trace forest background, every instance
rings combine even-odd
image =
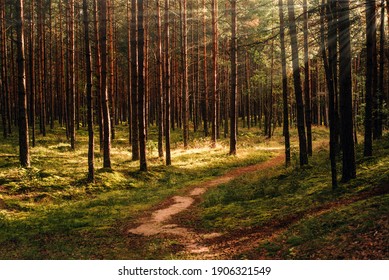
[[[229,191],[218,190],[219,194],[209,194],[193,219],[203,227],[218,227],[234,231],[242,228],[235,220],[249,207],[233,208],[229,203],[277,198],[285,202],[292,189],[310,193],[321,202],[343,201],[358,224],[363,218],[353,213],[361,199],[366,204],[365,215],[374,214],[382,238],[387,236],[388,225],[382,221],[381,213],[387,212],[387,137],[384,133],[388,126],[388,48],[386,44],[389,2],[385,1],[282,1],[186,0],[176,1],[68,0],[0,0],[1,127],[3,132],[1,152],[0,206],[4,248],[12,248],[18,244],[30,248],[24,256],[29,256],[43,240],[39,237],[36,245],[29,246],[27,240],[42,231],[30,230],[26,236],[20,228],[45,224],[50,245],[48,252],[39,252],[40,257],[58,256],[58,232],[75,230],[83,241],[91,228],[112,226],[120,220],[136,219],[144,209],[150,209],[182,188],[237,167],[262,161],[284,150],[286,174],[272,174],[279,180],[285,180],[286,188],[277,187],[281,182],[264,183],[264,178],[250,178],[231,199]],[[275,220],[282,221],[290,208],[283,209],[279,217],[274,218],[274,209],[253,209],[245,228]],[[270,256],[295,257],[294,251],[268,240],[260,245]],[[51,221],[64,207],[70,211],[65,224]],[[319,170],[321,183],[313,181],[305,187],[311,168]],[[318,209],[306,207],[310,203],[302,199],[294,211],[300,214]],[[376,249],[370,256],[381,258],[387,256],[387,249]],[[308,237],[299,237],[289,244],[292,248],[302,245]],[[90,252],[81,250],[76,257],[93,257]],[[101,224],[96,215],[106,215],[108,222]],[[4,256],[20,258],[24,255],[19,251]],[[84,210],[75,212],[69,210],[69,203]],[[228,206],[232,207],[231,217],[224,219]],[[177,250],[163,242],[168,252]],[[244,195],[254,183],[251,195]],[[102,248],[97,257],[106,256]],[[105,238],[99,246],[108,246]],[[82,203],[87,197],[92,205]],[[120,243],[114,234],[115,247]],[[132,197],[123,202],[125,195]],[[384,240],[378,238],[379,247]]]

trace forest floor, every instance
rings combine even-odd
[[[343,197],[344,191],[337,199],[321,203],[302,211],[293,212],[279,219],[272,219],[260,226],[248,227],[230,231],[210,231],[198,226],[195,213],[202,207],[203,196],[208,190],[233,181],[233,187],[237,187],[240,178],[246,175],[260,173],[274,173],[274,169],[283,168],[285,158],[283,154],[280,154],[262,163],[234,169],[219,177],[199,184],[189,186],[178,196],[172,197],[164,201],[140,217],[137,222],[129,224],[127,232],[132,242],[143,243],[142,238],[158,237],[162,239],[173,240],[171,248],[172,254],[187,259],[268,259],[307,258],[304,254],[300,256],[296,254],[294,246],[304,244],[303,240],[298,237],[294,240],[290,238],[290,230],[300,226],[304,222],[321,218],[357,205],[363,203],[374,201],[372,208],[378,208],[376,197],[384,197],[381,211],[385,212],[388,208],[389,181],[385,180],[377,186],[373,186]],[[310,258],[329,259],[387,259],[389,255],[388,245],[389,229],[387,216],[379,217],[370,217],[374,224],[368,233],[365,232],[356,238],[351,235],[341,237],[346,244],[342,246],[334,244],[328,247],[316,248]],[[356,229],[363,226],[363,221],[359,221],[356,227],[351,223],[346,226],[351,230]],[[325,140],[315,144],[316,148],[323,147]],[[336,224],[340,221],[331,221]],[[313,227],[312,232],[316,231]]]
[[[187,187],[184,193],[179,196],[175,196],[164,201],[154,210],[146,214],[139,219],[140,223],[138,226],[129,229],[127,233],[135,235],[134,238],[138,235],[144,236],[169,235],[173,236],[179,240],[185,254],[198,254],[204,259],[223,257],[229,257],[223,253],[215,248],[211,249],[210,244],[206,245],[205,240],[211,241],[224,235],[217,233],[197,233],[188,228],[179,225],[180,221],[175,219],[176,215],[185,212],[189,219],[191,218],[189,209],[197,204],[201,200],[201,196],[210,188],[215,187],[228,182],[250,172],[266,171],[266,170],[283,164],[285,159],[283,155],[279,155],[267,161],[254,165],[232,169],[223,175],[211,180],[204,182],[200,184]],[[229,251],[238,250],[237,246],[229,246]]]
[[[328,131],[321,127],[314,127],[313,134],[315,149],[309,165],[302,168],[298,166],[297,132],[292,129],[292,161],[289,167],[284,166],[282,131],[278,130],[272,139],[266,139],[258,128],[240,129],[237,156],[228,156],[228,139],[220,139],[216,148],[211,148],[209,140],[202,138],[200,133],[191,135],[191,147],[186,150],[182,148],[181,130],[176,130],[172,135],[173,166],[166,167],[156,153],[156,129],[149,130],[148,150],[149,172],[138,172],[138,163],[130,161],[131,154],[127,144],[126,126],[118,126],[112,150],[112,170],[99,168],[102,158],[96,146],[96,183],[86,183],[87,157],[87,130],[79,129],[77,151],[71,151],[62,128],[58,128],[37,139],[37,146],[31,149],[32,167],[26,170],[18,166],[16,135],[1,142],[0,149],[0,259],[297,259],[389,259],[389,222],[387,216],[389,212],[389,135],[374,143],[374,156],[369,158],[362,157],[363,146],[357,146],[357,178],[347,183],[340,183],[338,190],[332,190],[328,151]]]

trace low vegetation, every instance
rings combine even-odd
[[[138,217],[156,207],[166,199],[183,191],[188,187],[224,173],[232,168],[264,161],[283,152],[281,131],[277,130],[271,142],[256,129],[241,129],[239,135],[239,156],[228,156],[228,139],[221,139],[215,149],[211,149],[209,141],[192,134],[191,148],[183,150],[179,131],[174,132],[173,166],[165,167],[162,160],[157,157],[154,128],[150,129],[150,137],[148,141],[150,171],[146,173],[138,172],[138,163],[130,160],[131,154],[126,138],[126,126],[119,126],[112,153],[113,170],[97,169],[96,183],[86,183],[87,170],[86,131],[80,130],[78,134],[78,146],[76,152],[72,152],[60,128],[53,131],[45,138],[40,138],[32,152],[32,169],[20,169],[17,156],[16,138],[6,139],[0,147],[0,259],[161,259],[182,258],[182,246],[174,239],[158,237],[148,237],[130,238],[125,232],[129,224],[135,224]],[[389,205],[388,185],[389,177],[389,137],[376,143],[374,157],[362,159],[362,152],[358,146],[358,178],[342,186],[336,191],[331,190],[327,143],[327,130],[323,128],[314,128],[314,136],[316,147],[310,165],[303,168],[298,167],[296,131],[292,131],[293,161],[291,167],[278,166],[266,171],[247,174],[231,182],[208,191],[200,204],[191,209],[191,218],[187,220],[180,219],[181,223],[198,231],[223,233],[226,240],[234,236],[262,230],[273,230],[278,234],[271,234],[256,243],[255,247],[230,257],[235,258],[308,258],[385,258],[389,256],[385,243],[388,233],[388,224],[385,218]],[[101,158],[96,150],[97,166],[101,165]]]

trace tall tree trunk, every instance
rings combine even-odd
[[[203,92],[202,111],[204,127],[204,134],[206,138],[209,134],[208,129],[208,80],[207,59],[207,42],[206,21],[206,12],[205,14],[206,9],[205,0],[202,0],[203,10],[203,63]]]
[[[20,163],[22,167],[30,167],[29,141],[28,130],[27,104],[26,83],[25,71],[24,42],[24,17],[23,0],[17,0],[15,3],[15,19],[17,38],[16,42],[17,46],[17,58],[18,78],[18,82],[19,120],[19,155]]]
[[[229,150],[230,155],[235,155],[237,152],[237,81],[237,36],[237,17],[236,4],[236,0],[232,0],[231,3],[231,58],[230,56],[231,62],[231,97],[230,126],[230,152]]]
[[[0,78],[2,83],[1,86],[1,93],[3,97],[2,100],[2,111],[3,133],[3,137],[6,138],[11,132],[9,128],[11,123],[9,103],[9,90],[7,70],[8,70],[7,54],[6,31],[5,3],[5,0],[0,0],[0,20],[1,30],[0,37],[1,35],[0,45],[0,50],[1,76]]]
[[[182,79],[182,108],[183,130],[183,134],[184,148],[186,149],[188,148],[189,128],[189,106],[188,83],[188,69],[187,56],[188,58],[187,43],[187,0],[180,0],[179,6],[180,4],[181,26],[181,57]]]
[[[166,163],[167,166],[171,165],[170,137],[171,119],[171,112],[170,108],[171,96],[171,90],[170,83],[171,79],[170,74],[170,66],[171,68],[170,61],[169,43],[170,38],[169,33],[169,0],[165,0],[165,15],[164,13],[165,21],[165,61],[165,69],[164,82],[165,104],[166,105],[165,112],[165,129]]]
[[[338,20],[339,40],[339,47],[340,51],[339,60],[340,68],[339,66],[340,78],[339,77],[340,85],[340,101],[342,144],[343,157],[342,159],[343,163],[342,170],[342,181],[346,182],[356,177],[356,173],[355,152],[353,136],[353,126],[352,103],[352,87],[351,64],[351,54],[350,31],[350,16],[349,18],[350,11],[349,0],[344,1],[339,1],[339,18],[344,19],[339,21]]]
[[[335,114],[336,110],[335,103],[335,92],[334,74],[331,65],[333,63],[331,55],[329,55],[329,59],[327,59],[327,55],[325,49],[325,37],[324,32],[325,28],[324,23],[325,5],[324,0],[322,0],[322,7],[320,17],[320,31],[321,35],[320,37],[321,43],[320,48],[324,65],[326,77],[327,86],[329,94],[329,115],[330,137],[330,157],[331,165],[332,185],[333,189],[337,188],[337,174],[336,163],[337,141],[336,121]],[[332,0],[327,6],[327,16],[329,28],[328,27],[329,32],[328,49],[336,47],[336,24],[334,14],[334,9],[336,9],[336,3]]]
[[[76,104],[75,81],[75,51],[74,28],[74,0],[69,0],[68,5],[68,66],[68,73],[67,77],[69,85],[68,91],[69,109],[69,130],[71,145],[71,149],[74,150],[75,148],[75,131],[76,109]],[[44,117],[42,123],[46,122]],[[44,86],[42,86],[43,91]]]
[[[145,57],[144,50],[145,37],[144,30],[144,13],[143,0],[138,0],[137,6],[138,8],[138,109],[139,131],[139,143],[140,165],[140,171],[147,171],[146,150],[146,122],[145,101],[145,91],[144,74],[145,76],[144,61]]]
[[[217,68],[218,46],[218,26],[217,22],[218,18],[218,4],[217,0],[211,0],[212,8],[212,132],[211,139],[213,148],[216,146],[217,132],[217,125],[218,127],[217,118],[217,102],[218,98],[217,87],[218,87],[217,82]]]
[[[128,36],[127,45],[128,50],[127,55],[127,87],[128,95],[127,93],[128,105],[128,116],[129,142],[130,146],[132,143],[132,100],[131,96],[132,90],[131,78],[132,80],[131,55],[131,39],[132,35],[131,30],[131,0],[127,0],[127,32]]]
[[[384,83],[385,49],[385,1],[381,0],[381,8],[380,31],[380,50],[379,71],[378,82],[377,105],[377,118],[375,119],[376,137],[378,139],[382,138],[383,128],[383,114],[382,109],[383,111],[384,91],[385,90]]]
[[[163,158],[163,131],[164,127],[163,112],[163,72],[162,49],[162,36],[161,17],[160,4],[160,0],[156,0],[157,10],[157,37],[158,35],[157,44],[157,87],[158,109],[158,154],[160,158]]]
[[[138,36],[137,23],[137,0],[131,0],[132,15],[131,18],[131,71],[131,87],[132,119],[132,160],[139,160],[139,137],[138,114],[138,57],[137,50],[138,52],[137,45]]]
[[[297,36],[295,16],[294,7],[294,0],[287,0],[288,5],[289,25],[291,42],[293,71],[294,83],[297,111],[297,123],[299,139],[300,163],[301,166],[308,164],[307,147],[304,118],[304,109],[302,93],[300,72],[298,51]]]
[[[366,93],[365,121],[364,150],[364,156],[372,156],[373,151],[372,147],[373,127],[374,122],[373,119],[373,115],[374,101],[376,93],[377,85],[377,62],[376,39],[376,15],[375,0],[366,0],[365,4],[366,4],[366,70],[366,81],[365,79]]]
[[[99,127],[99,144],[100,152],[103,152],[104,148],[104,122],[102,109],[102,97],[101,92],[102,94],[101,87],[102,83],[101,76],[101,59],[100,52],[101,54],[100,44],[99,27],[98,18],[97,5],[98,7],[97,1],[99,0],[94,0],[93,3],[94,16],[95,46],[95,77],[97,81],[96,86],[97,108],[96,108]]]
[[[104,156],[103,161],[103,168],[111,168],[111,161],[110,157],[111,145],[111,129],[110,114],[108,98],[107,85],[107,5],[106,0],[99,0],[99,32],[100,46],[101,68],[101,86],[100,91],[103,118],[104,138],[103,145],[104,143],[103,152]]]
[[[30,36],[29,55],[29,59],[30,77],[29,81],[30,85],[30,117],[29,121],[31,126],[31,133],[32,147],[35,147],[35,120],[36,116],[35,95],[35,66],[34,43],[35,45],[34,36],[34,28],[35,24],[34,15],[34,0],[32,0],[30,6],[31,23],[30,24]]]
[[[88,0],[83,0],[83,9],[84,31],[85,54],[86,70],[86,80],[87,86],[86,84],[87,94],[87,111],[88,133],[88,181],[93,183],[94,179],[94,142],[93,119],[93,108],[92,85],[92,75],[91,58],[89,38],[89,28],[88,5]]]
[[[305,107],[305,119],[307,131],[307,149],[308,155],[312,156],[312,140],[311,117],[311,100],[310,77],[309,53],[308,30],[308,7],[307,0],[303,0],[303,16],[304,20],[303,24],[304,42],[304,85]]]
[[[289,166],[291,158],[290,153],[290,138],[289,130],[288,107],[288,88],[287,73],[286,64],[285,41],[285,33],[284,31],[285,25],[284,21],[283,2],[282,0],[278,0],[279,9],[280,27],[281,60],[282,68],[282,77],[283,99],[283,132],[285,140],[285,166]]]
[[[38,78],[39,83],[38,87],[39,91],[39,104],[40,128],[40,132],[44,137],[46,134],[46,66],[45,68],[46,63],[46,59],[45,26],[45,8],[43,4],[42,0],[38,0],[37,5],[38,5],[37,9],[38,15],[38,74],[39,80]],[[69,29],[72,23],[72,10],[69,10]],[[71,38],[71,34],[69,34],[69,38]]]
[[[114,40],[114,15],[113,17],[114,11],[114,0],[107,0],[107,5],[108,11],[107,9],[108,31],[107,38],[108,44],[107,48],[108,54],[108,71],[109,75],[108,84],[108,95],[110,108],[111,136],[112,139],[115,139],[115,116],[116,112],[115,99],[115,67],[114,63],[115,59]]]

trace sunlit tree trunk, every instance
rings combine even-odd
[[[218,98],[217,87],[217,70],[218,64],[217,66],[218,52],[218,25],[217,21],[218,17],[218,4],[217,0],[211,0],[212,10],[212,111],[212,134],[211,136],[212,146],[216,147],[217,131],[217,102]]]
[[[189,106],[188,83],[188,65],[187,61],[188,57],[187,44],[188,44],[187,39],[187,0],[180,0],[179,6],[180,4],[181,26],[181,58],[182,78],[182,82],[181,86],[182,90],[182,108],[183,130],[183,135],[184,149],[188,148],[189,128]]]
[[[207,59],[207,46],[206,17],[206,9],[205,0],[202,1],[203,11],[202,21],[203,27],[203,89],[202,108],[202,112],[204,128],[204,135],[207,137],[209,133],[208,130],[208,80]]]
[[[158,35],[157,44],[157,87],[158,109],[158,121],[159,119],[158,126],[158,154],[160,158],[163,158],[163,130],[164,126],[163,113],[163,72],[162,49],[162,36],[161,17],[160,4],[160,0],[156,0],[157,10],[157,37]]]
[[[165,134],[166,164],[167,166],[171,165],[170,137],[171,119],[171,112],[170,108],[171,96],[171,87],[170,80],[171,82],[170,71],[170,66],[171,68],[170,61],[169,43],[170,38],[169,33],[169,0],[165,0],[165,10],[164,14],[165,22],[165,36],[164,34],[165,42],[165,60],[164,79],[164,83],[165,105],[166,105],[165,110]]]
[[[22,167],[30,167],[29,140],[28,128],[27,105],[26,82],[25,70],[24,41],[24,13],[23,0],[17,0],[14,5],[15,5],[15,20],[17,39],[16,38],[17,50],[17,63],[18,75],[17,79],[18,83],[18,87],[19,115],[19,155],[20,163]]]
[[[384,93],[385,89],[384,84],[385,50],[385,1],[381,0],[381,7],[380,30],[380,50],[379,71],[378,80],[377,113],[377,117],[375,121],[376,138],[379,139],[382,137],[383,129],[383,109]]]
[[[283,4],[283,0],[278,0],[279,9],[280,27],[281,60],[282,68],[282,77],[283,99],[283,132],[285,140],[285,163],[287,167],[290,163],[290,138],[289,130],[288,107],[288,88],[287,73],[286,64],[285,41],[285,30],[284,32],[285,26],[284,19]]]
[[[87,97],[87,111],[88,133],[88,181],[93,182],[94,180],[94,142],[93,119],[93,108],[92,85],[92,75],[91,58],[89,36],[89,28],[88,5],[88,0],[83,0],[83,10],[84,32],[85,54],[86,69]]]
[[[104,135],[103,148],[103,168],[111,168],[111,131],[110,112],[109,107],[107,87],[107,5],[106,0],[99,0],[99,31],[100,47],[101,69],[100,78],[101,76],[101,86],[100,90],[101,102],[102,107]]]
[[[100,52],[101,54],[100,45],[99,27],[97,7],[98,6],[97,2],[98,0],[94,0],[93,3],[94,22],[95,44],[95,77],[97,81],[95,86],[96,90],[97,108],[96,108],[99,127],[99,148],[102,153],[104,149],[104,122],[102,108],[102,96],[101,87],[102,83],[101,78],[101,59]]]

